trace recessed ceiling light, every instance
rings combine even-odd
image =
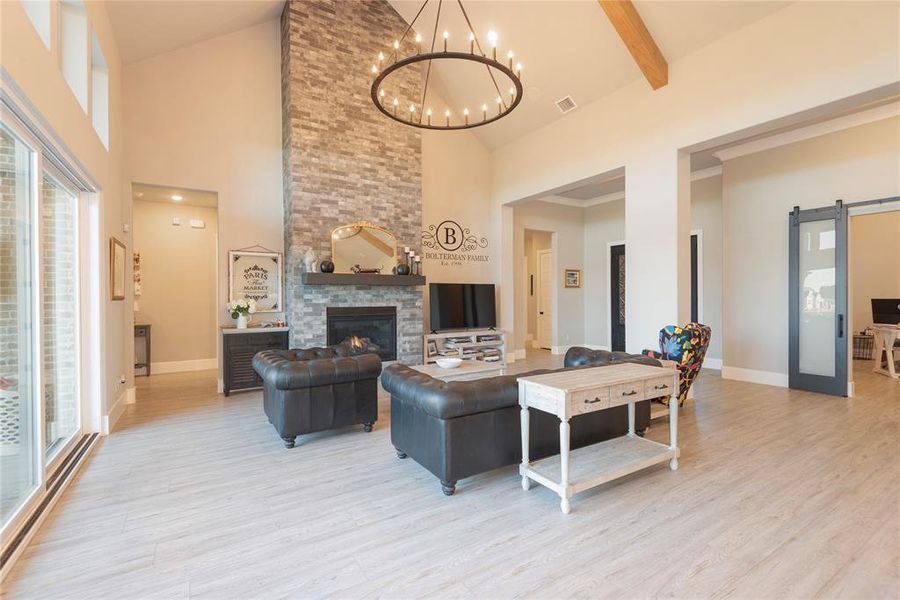
[[[178,202],[182,200],[183,200],[183,196],[176,194],[175,194],[170,197],[173,201],[174,201]]]

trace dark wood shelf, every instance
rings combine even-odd
[[[350,285],[373,286],[423,286],[426,282],[425,276],[374,274],[322,273],[301,273],[301,282],[305,285]]]

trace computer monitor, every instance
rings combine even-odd
[[[873,320],[873,324],[883,324],[896,325],[900,324],[900,299],[873,299],[871,300]]]

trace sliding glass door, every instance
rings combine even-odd
[[[15,528],[41,495],[45,482],[63,462],[81,433],[81,374],[79,322],[80,277],[78,259],[79,237],[79,192],[49,163],[37,141],[18,122],[0,124],[0,515],[4,534]]]
[[[35,377],[33,341],[34,336],[33,257],[33,182],[36,163],[34,151],[6,127],[0,127],[0,516],[4,525],[34,495],[40,482],[38,450],[39,446],[35,407],[34,385]]]

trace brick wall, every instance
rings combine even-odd
[[[413,287],[303,286],[300,282],[303,254],[311,247],[319,257],[330,254],[330,232],[337,226],[361,220],[369,221],[394,233],[400,246],[412,246],[418,253],[421,230],[421,143],[419,131],[392,121],[379,113],[370,100],[371,66],[379,51],[388,52],[390,42],[401,35],[407,24],[384,0],[289,0],[282,16],[282,51],[286,293],[287,320],[292,327],[292,347],[300,347],[325,344],[325,306],[398,306],[398,358],[404,362],[420,362],[422,343],[422,289]],[[420,71],[413,68],[393,76],[403,97],[415,97],[421,81]]]
[[[15,167],[15,142],[6,131],[0,129],[0,376],[13,381],[19,379],[19,293],[25,291],[22,286],[25,282],[19,282],[16,270],[19,251],[19,236],[22,230],[17,219],[17,207],[15,195],[16,176]],[[20,439],[21,408],[15,389],[0,389],[0,448],[14,450]]]

